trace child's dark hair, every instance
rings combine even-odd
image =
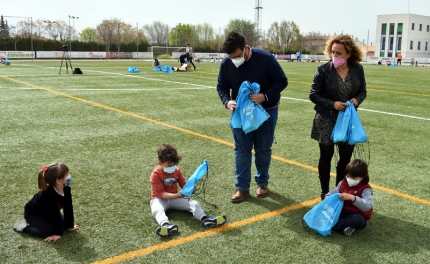
[[[246,43],[245,37],[241,34],[237,32],[233,31],[225,38],[225,40],[223,46],[223,51],[228,54],[235,53],[238,48],[243,51],[245,47]]]
[[[345,174],[348,175],[348,174],[352,177],[361,177],[362,179],[361,183],[368,184],[369,182],[368,168],[367,163],[360,159],[355,159],[350,162],[347,165],[345,170]]]
[[[162,145],[161,145],[157,152],[158,156],[158,160],[163,163],[166,162],[177,164],[179,163],[182,158],[182,157],[178,155],[176,147],[172,145],[168,144],[164,144]]]
[[[39,171],[38,176],[38,188],[41,190],[47,190],[48,186],[51,185],[55,185],[56,180],[58,180],[62,179],[67,175],[69,171],[68,167],[64,164],[62,163],[54,162],[44,167]]]

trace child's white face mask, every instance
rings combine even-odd
[[[350,177],[346,177],[347,182],[350,187],[352,187],[358,185],[361,181],[362,179],[361,178],[357,180],[351,179]]]
[[[175,172],[176,168],[176,165],[169,167],[163,167],[164,172],[168,173],[172,173]]]

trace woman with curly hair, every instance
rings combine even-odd
[[[330,137],[336,122],[339,111],[344,111],[348,105],[345,101],[349,100],[356,108],[363,102],[366,97],[366,84],[363,67],[360,63],[363,53],[350,36],[344,35],[336,35],[327,40],[325,53],[330,57],[330,61],[318,67],[317,72],[315,73],[309,96],[310,100],[315,104],[314,110],[316,111],[311,132],[311,138],[319,142],[320,155],[318,166],[318,170],[321,187],[321,199],[324,199],[325,195],[329,190],[329,186],[331,165],[331,161],[334,154],[334,146],[337,145],[339,156],[336,168],[336,187],[345,175],[345,169],[351,158],[355,146],[344,143],[334,143]]]

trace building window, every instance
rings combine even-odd
[[[419,40],[418,43],[417,50],[420,50],[420,46],[421,42]]]
[[[397,32],[398,35],[401,35],[402,33],[403,23],[398,23]]]
[[[402,35],[403,23],[398,23],[397,28],[397,37],[396,50],[399,51],[401,50]]]
[[[411,30],[414,30],[415,23],[412,23],[412,27]]]
[[[420,24],[419,27],[419,31],[422,31],[422,24]]]
[[[389,38],[389,50],[393,50],[393,46],[394,38],[395,37],[391,36]]]
[[[386,37],[386,29],[387,25],[386,23],[382,23],[381,26],[381,51],[383,52],[385,51]]]
[[[427,25],[427,30],[425,31],[429,32],[430,30],[430,25]]]
[[[392,35],[394,34],[394,31],[395,23],[390,23],[389,30],[389,34]]]
[[[382,36],[381,41],[381,50],[384,51],[385,50],[385,46],[386,38],[385,36]]]
[[[413,50],[413,41],[410,41],[410,50]]]
[[[400,51],[401,49],[402,36],[398,36],[397,41],[397,50]]]
[[[427,51],[428,47],[428,42],[425,42],[425,51]]]

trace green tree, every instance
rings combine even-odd
[[[198,44],[199,40],[197,32],[195,26],[190,24],[183,24],[179,23],[170,31],[169,36],[169,42],[170,44],[177,43],[176,46],[184,46],[188,43],[190,43],[193,48],[196,49],[196,44]]]
[[[96,40],[97,35],[97,31],[96,29],[87,27],[88,28],[83,29],[80,34],[80,40],[83,42],[95,42]]]
[[[255,24],[248,20],[238,19],[234,19],[230,20],[226,28],[225,29],[225,35],[228,35],[230,32],[235,31],[240,33],[244,35],[247,43],[249,45],[254,45],[254,41],[257,37],[257,33],[255,28]]]

